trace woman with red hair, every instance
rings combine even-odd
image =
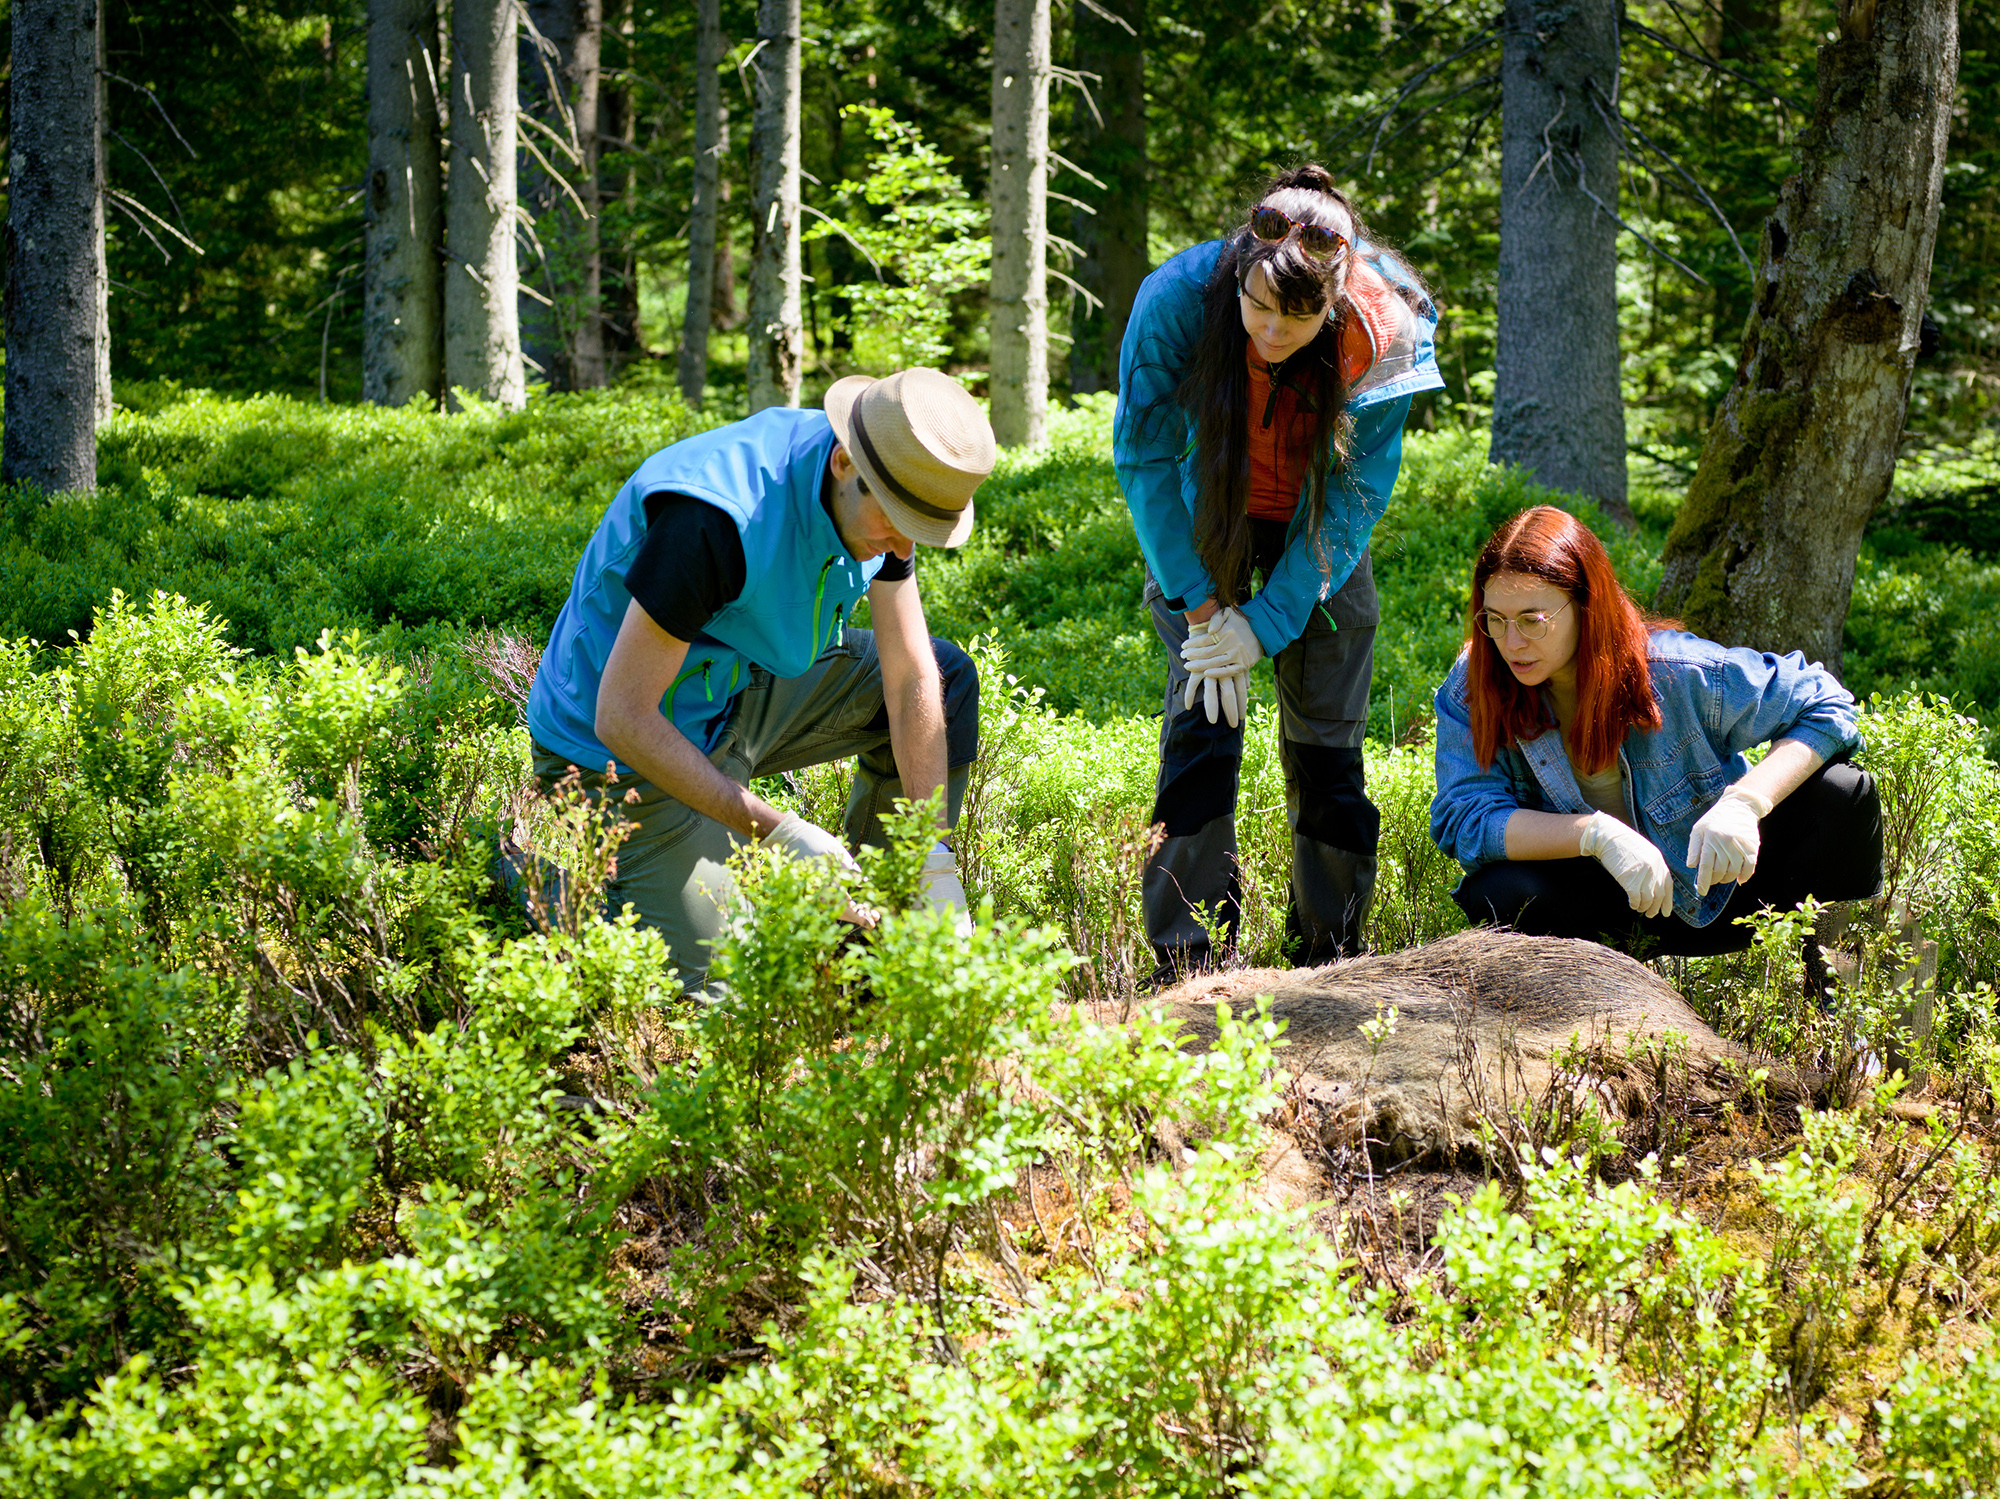
[[[1643,615],[1619,586],[1601,542],[1572,516],[1544,505],[1517,514],[1489,539],[1475,564],[1466,647],[1438,693],[1433,837],[1468,870],[1454,896],[1470,920],[1542,935],[1591,938],[1646,954],[1704,955],[1742,949],[1752,934],[1736,919],[1763,905],[1788,910],[1809,894],[1825,900],[1872,896],[1880,885],[1882,855],[1881,809],[1872,777],[1847,761],[1859,741],[1854,700],[1824,668],[1803,659],[1722,646]],[[1770,752],[1752,769],[1742,752],[1768,742]]]

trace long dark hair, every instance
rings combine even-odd
[[[1252,537],[1248,509],[1249,378],[1246,363],[1247,337],[1237,299],[1247,276],[1261,264],[1284,312],[1295,315],[1335,308],[1312,344],[1292,355],[1272,377],[1294,392],[1300,411],[1290,430],[1279,434],[1284,449],[1308,455],[1304,526],[1318,548],[1331,460],[1346,456],[1346,389],[1339,358],[1342,301],[1355,245],[1366,233],[1352,205],[1323,167],[1307,162],[1276,175],[1254,206],[1272,206],[1296,221],[1332,228],[1348,240],[1350,249],[1326,264],[1303,255],[1296,233],[1273,245],[1256,239],[1245,222],[1229,236],[1202,298],[1202,328],[1173,398],[1194,423],[1198,494],[1192,539],[1222,604],[1242,603],[1251,590]]]

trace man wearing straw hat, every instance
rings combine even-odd
[[[850,756],[857,762],[843,827],[849,845],[881,841],[880,816],[899,795],[921,799],[946,786],[947,823],[955,824],[977,737],[977,674],[963,650],[929,636],[914,574],[914,543],[956,548],[974,526],[973,492],[997,459],[987,418],[964,388],[937,370],[913,368],[879,380],[849,376],[827,390],[824,411],[775,408],[675,444],[649,457],[619,492],[585,550],[538,671],[527,708],[537,773],[545,788],[577,766],[587,788],[602,788],[609,764],[636,830],[622,846],[607,903],[614,912],[629,902],[663,937],[688,989],[704,984],[731,851],[752,841],[801,857],[852,861],[839,837],[767,803],[748,788],[752,778]],[[954,856],[940,841],[925,870],[933,904],[965,909]],[[873,630],[847,627],[854,604],[867,596]]]

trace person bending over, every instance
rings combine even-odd
[[[1466,646],[1435,698],[1437,725],[1433,837],[1468,870],[1453,896],[1470,920],[1539,935],[1592,938],[1642,956],[1715,954],[1745,949],[1753,934],[1736,920],[1762,906],[1789,910],[1808,894],[1826,900],[1870,897],[1881,884],[1882,826],[1875,781],[1846,758],[1858,743],[1855,701],[1826,670],[1795,652],[1782,656],[1720,645],[1642,615],[1619,587],[1601,542],[1570,515],[1545,505],[1515,515],[1488,540],[1475,565]],[[1753,769],[1743,751],[1762,743],[1771,748]]]
[[[1161,980],[1213,960],[1209,935],[1194,910],[1204,906],[1233,944],[1241,898],[1233,820],[1250,668],[1273,655],[1293,856],[1287,926],[1293,960],[1303,966],[1356,950],[1374,882],[1380,816],[1364,795],[1362,753],[1378,606],[1367,546],[1399,472],[1402,431],[1413,394],[1442,386],[1431,346],[1437,315],[1413,271],[1370,238],[1325,169],[1307,164],[1279,175],[1232,233],[1173,257],[1142,283],[1122,343],[1113,459],[1147,565],[1146,601],[1170,657],[1153,816],[1167,836],[1144,870],[1142,904]]]
[[[947,786],[946,823],[955,824],[977,739],[977,674],[963,650],[929,636],[915,576],[914,543],[955,548],[974,527],[973,493],[998,456],[990,425],[969,393],[937,370],[911,369],[880,380],[848,376],[827,390],[824,411],[775,408],[672,445],[649,457],[617,494],[581,558],[528,699],[535,769],[545,789],[576,766],[586,787],[599,792],[614,761],[623,811],[638,824],[619,852],[608,909],[632,903],[643,923],[659,930],[689,991],[704,985],[732,849],[756,841],[796,856],[851,861],[841,840],[749,791],[751,778],[854,755],[858,758],[843,827],[849,845],[881,841],[880,816],[899,795],[922,799]],[[933,903],[965,908],[952,853],[941,841],[925,872]],[[848,615],[865,594],[874,630],[848,629]]]

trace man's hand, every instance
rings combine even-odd
[[[787,813],[761,841],[760,846],[800,860],[821,860],[832,863],[848,872],[859,874],[857,863],[837,837],[793,813]],[[873,927],[876,923],[872,913],[850,901],[841,914],[841,919],[862,927]]]

